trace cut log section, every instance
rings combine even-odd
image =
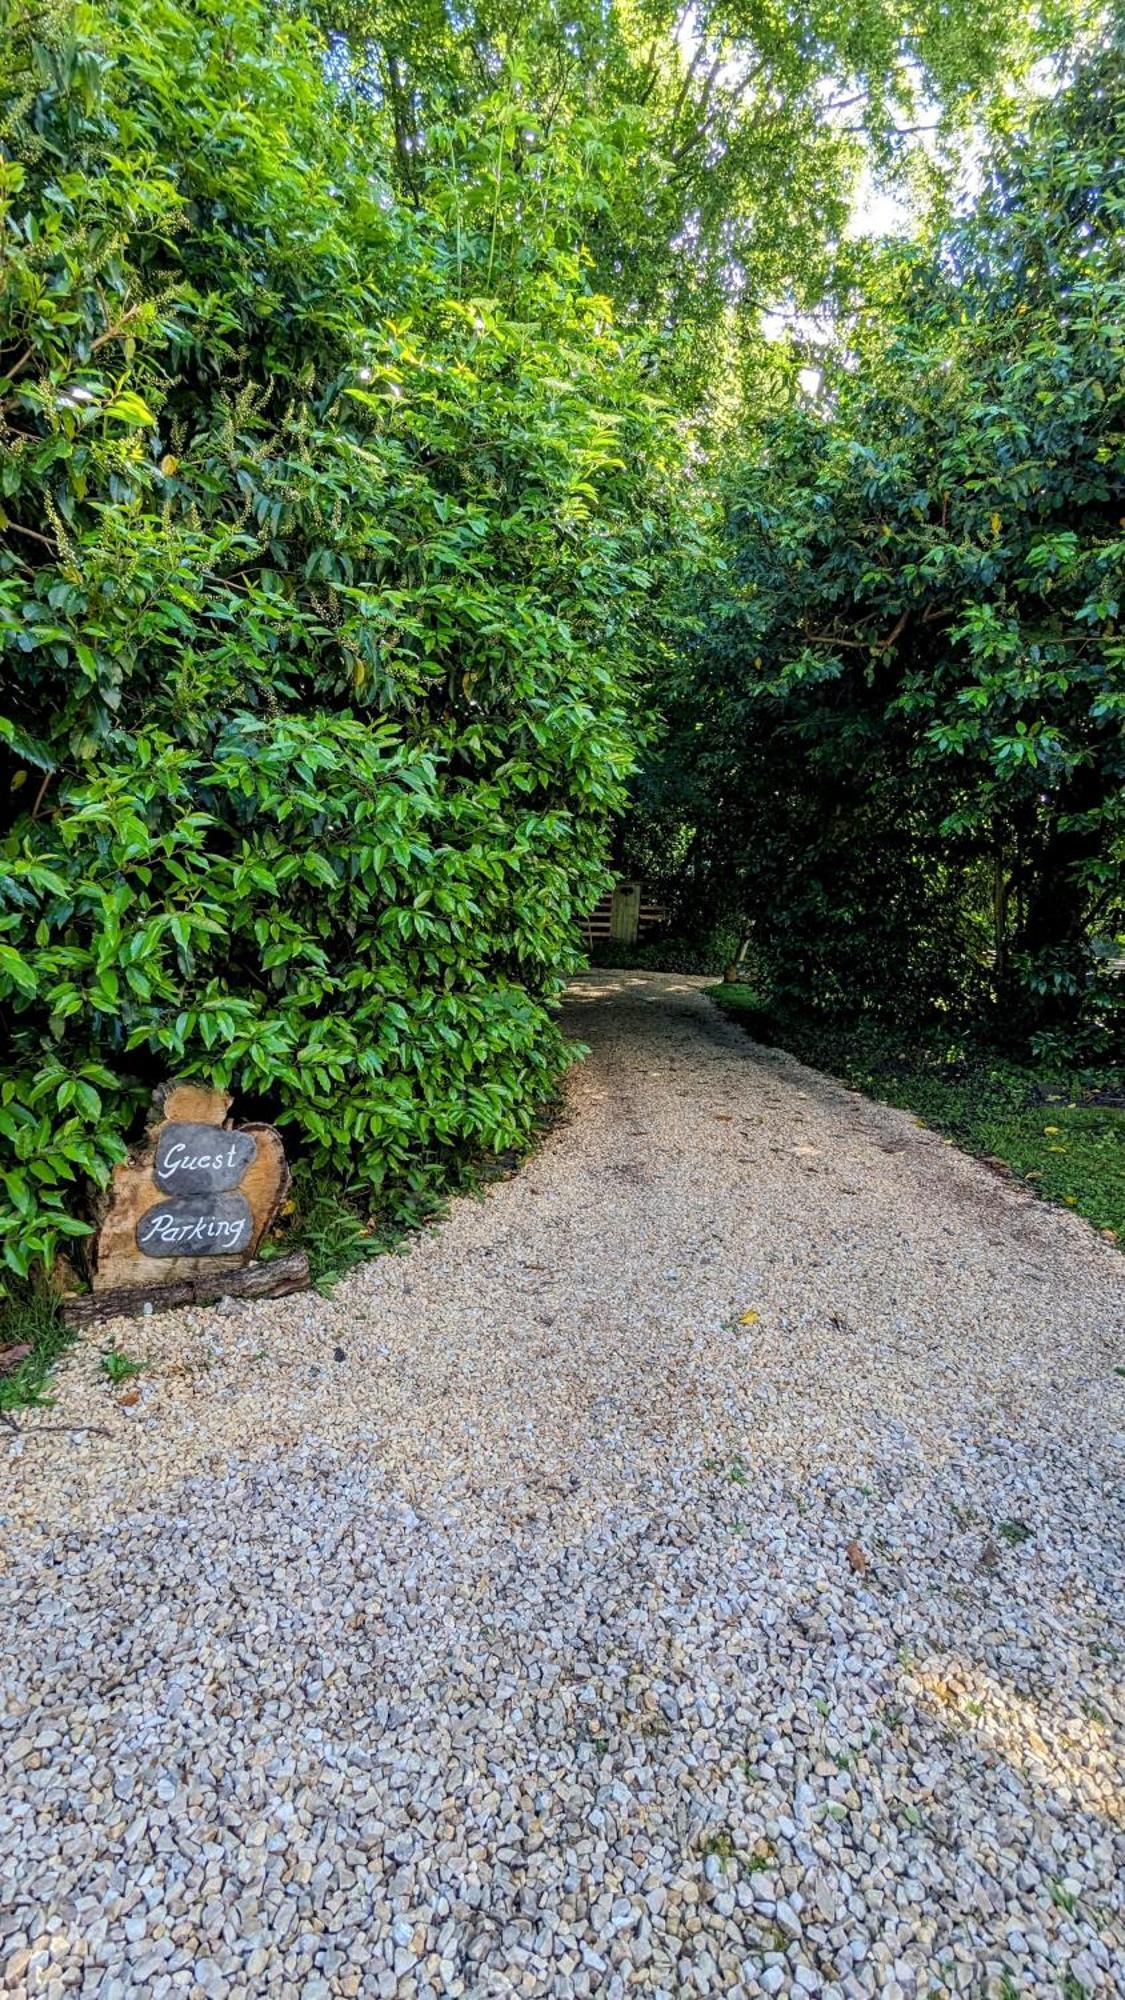
[[[64,1296],[60,1303],[64,1324],[76,1328],[119,1315],[139,1316],[149,1304],[154,1311],[189,1305],[211,1303],[224,1296],[242,1299],[278,1297],[307,1288],[310,1282],[308,1258],[302,1250],[272,1259],[255,1261],[236,1269],[209,1269],[198,1267],[194,1275],[147,1288],[134,1285],[103,1290],[96,1293]]]

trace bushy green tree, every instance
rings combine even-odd
[[[515,250],[545,203],[567,229],[580,228],[593,260],[595,285],[613,299],[619,318],[663,338],[651,342],[652,364],[684,403],[707,403],[738,363],[735,331],[754,334],[763,305],[819,302],[833,272],[858,179],[865,170],[936,169],[1043,48],[1044,12],[1026,0],[922,0],[908,8],[899,0],[805,0],[781,8],[750,0],[585,0],[472,0],[454,7],[436,0],[314,0],[319,17],[336,32],[344,61],[388,119],[394,184],[413,202],[429,202],[434,182],[474,180],[473,151],[493,147],[500,126],[510,174],[496,221],[501,238]],[[1048,11],[1054,41],[1091,8],[1082,0],[1057,0]]]
[[[695,825],[693,901],[745,912],[770,956],[780,990],[809,1004],[918,1013],[934,1002],[992,1013],[996,1026],[1092,1054],[1120,1035],[1122,988],[1104,975],[1125,928],[1125,645],[1120,632],[1125,554],[1125,72],[1119,46],[1089,56],[1073,80],[992,154],[973,210],[930,250],[899,244],[875,260],[860,311],[828,354],[817,399],[797,396],[759,433],[730,481],[726,587],[674,696],[667,780]]]
[[[155,1076],[203,1074],[277,1117],[312,1161],[404,1213],[451,1157],[516,1142],[566,1058],[550,1005],[575,957],[576,917],[601,891],[606,828],[632,754],[626,690],[660,634],[648,607],[665,554],[676,440],[552,202],[527,220],[514,258],[499,228],[510,172],[496,151],[421,206],[394,189],[381,107],[331,77],[326,46],[306,21],[253,0],[102,0],[41,18],[7,0],[0,138],[0,652],[0,1029],[0,1229],[8,1271],[23,1275],[81,1227],[81,1183],[106,1177]]]

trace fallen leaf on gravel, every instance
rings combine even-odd
[[[23,1343],[8,1347],[0,1351],[0,1374],[7,1374],[13,1372],[32,1352],[31,1344]]]
[[[760,1313],[754,1309],[750,1309],[740,1315],[740,1324],[744,1326],[750,1326],[758,1323],[760,1319]]]
[[[858,1541],[854,1540],[847,1545],[846,1555],[848,1562],[853,1571],[860,1574],[866,1573],[870,1567],[869,1561]]]
[[[999,1551],[993,1541],[987,1541],[982,1550],[978,1563],[979,1568],[985,1570],[991,1570],[995,1568],[999,1560]]]
[[[134,1388],[124,1392],[117,1400],[120,1407],[132,1407],[139,1401],[140,1393],[138,1389]]]

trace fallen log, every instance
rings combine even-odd
[[[226,1296],[241,1299],[278,1297],[307,1288],[310,1282],[308,1258],[302,1250],[272,1259],[256,1260],[238,1269],[208,1273],[202,1268],[197,1275],[156,1286],[118,1287],[94,1293],[66,1295],[60,1302],[64,1324],[75,1328],[120,1315],[140,1316],[147,1304],[155,1311],[195,1304],[208,1304]]]

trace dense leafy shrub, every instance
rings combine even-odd
[[[1125,931],[1125,645],[1120,632],[1125,554],[1125,57],[1105,48],[993,154],[973,210],[929,248],[893,244],[873,262],[860,308],[827,354],[821,395],[793,401],[748,442],[729,482],[726,584],[711,605],[706,635],[671,689],[672,732],[648,793],[675,802],[694,835],[684,866],[688,907],[705,923],[719,910],[747,916],[768,956],[775,993],[825,1013],[870,1011],[915,1020],[938,1005],[1083,1059],[1120,1045],[1125,986],[1105,975]]]
[[[517,1142],[566,1056],[549,1005],[574,957],[575,916],[601,892],[604,833],[631,756],[622,692],[655,638],[645,607],[662,553],[667,430],[605,301],[590,294],[575,239],[548,201],[510,264],[499,257],[489,204],[511,201],[504,146],[481,147],[413,206],[387,192],[384,113],[330,77],[324,50],[306,23],[251,0],[108,0],[46,19],[9,7],[0,134],[0,407],[2,458],[0,829],[0,1020],[6,1052],[0,1099],[0,1228],[8,1270],[22,1275],[80,1227],[82,1180],[103,1180],[156,1076],[202,1073],[279,1118],[308,1157],[393,1206],[425,1190],[444,1154]]]

